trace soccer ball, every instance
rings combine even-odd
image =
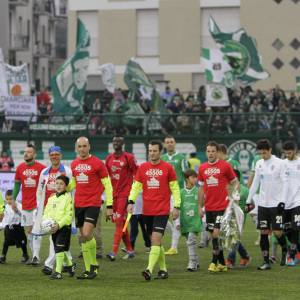
[[[53,234],[54,232],[50,230],[55,223],[55,222],[56,221],[51,218],[47,218],[43,220],[41,224],[41,229],[44,234]]]

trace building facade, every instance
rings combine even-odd
[[[300,5],[297,0],[271,0],[265,1],[225,0],[141,0],[137,1],[127,0],[92,0],[86,1],[70,0],[68,26],[73,29],[68,31],[68,51],[69,55],[74,52],[76,45],[76,32],[77,18],[81,18],[91,35],[91,42],[88,90],[95,90],[104,89],[101,78],[101,74],[97,67],[105,63],[113,62],[116,66],[116,81],[117,87],[126,88],[123,78],[126,63],[131,57],[135,57],[153,82],[168,82],[172,89],[179,88],[186,91],[191,90],[198,90],[199,86],[205,84],[204,67],[201,59],[202,53],[202,48],[217,48],[208,30],[208,18],[212,16],[222,31],[235,31],[242,27],[257,40],[258,48],[264,68],[269,71],[272,77],[257,83],[252,87],[266,90],[278,83],[284,89],[296,90],[295,76],[299,74],[300,58],[300,38],[295,29],[300,21],[296,14]]]

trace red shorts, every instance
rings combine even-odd
[[[128,197],[114,197],[113,200],[113,215],[112,222],[115,223],[120,220],[125,221],[127,217],[127,205]]]

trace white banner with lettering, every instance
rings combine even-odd
[[[5,63],[6,77],[9,87],[10,95],[15,96],[29,96],[30,94],[30,88],[27,63],[20,66],[13,66],[6,64]]]
[[[229,106],[229,100],[228,96],[227,89],[224,85],[216,84],[206,84],[206,106]]]

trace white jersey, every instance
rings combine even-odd
[[[16,200],[17,211],[14,211],[11,207],[11,205],[7,204],[5,205],[4,216],[4,217],[1,223],[0,224],[0,230],[5,228],[6,225],[17,225],[21,223],[22,209],[22,205],[18,202]]]
[[[266,160],[262,159],[257,161],[255,169],[255,174],[253,182],[250,189],[248,198],[246,203],[251,203],[251,200],[256,192],[260,182],[259,205],[259,206],[266,207],[277,207],[281,200],[281,193],[283,185],[283,181],[287,179],[285,175],[283,161],[275,156],[273,154],[270,159]]]
[[[291,209],[300,206],[300,159],[297,155],[297,159],[292,161],[291,161],[287,159],[283,160],[288,182],[288,185],[287,198],[285,202],[285,209]]]

